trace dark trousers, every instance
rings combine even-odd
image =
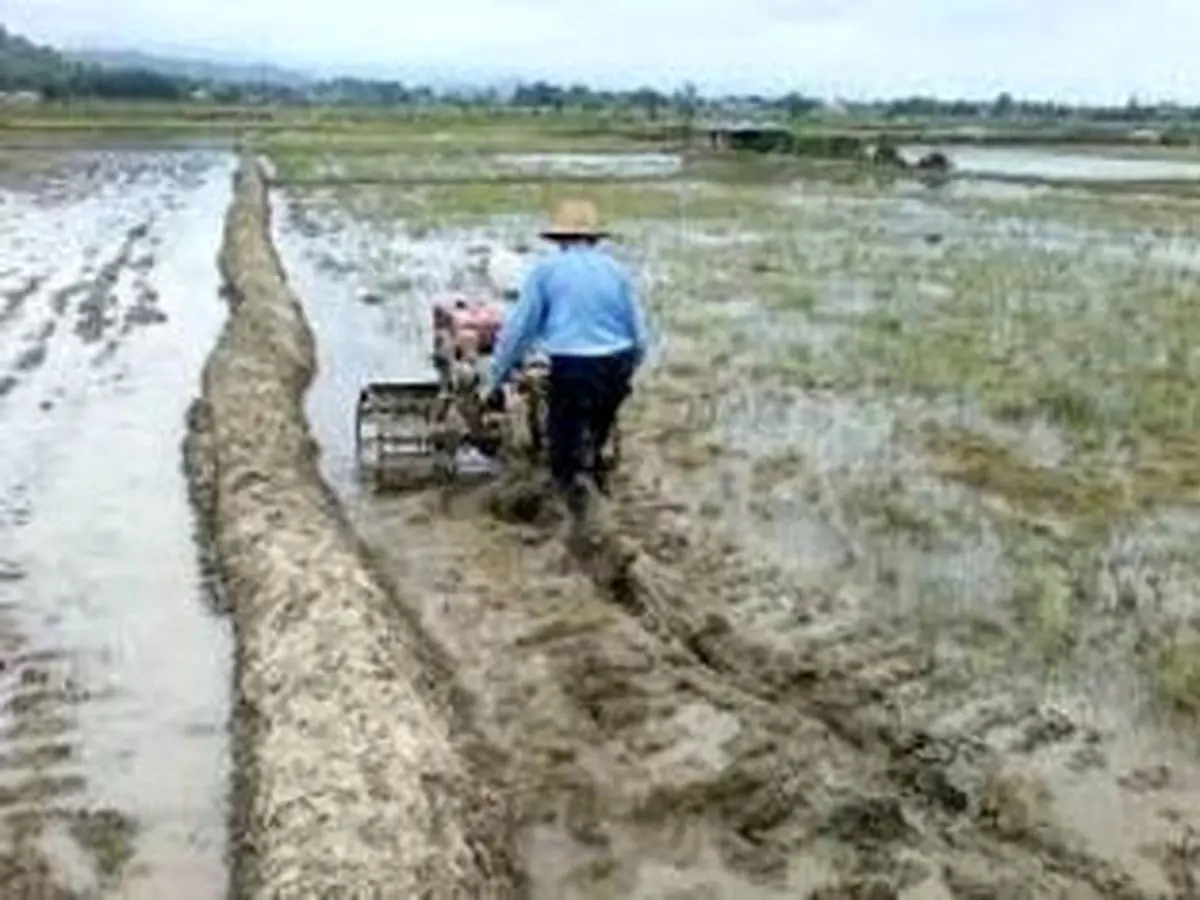
[[[620,406],[630,394],[634,363],[632,350],[599,357],[552,356],[550,362],[547,424],[551,473],[557,485],[568,492],[573,488],[580,473],[592,476],[599,488],[605,489],[606,472],[599,451],[608,440]],[[584,450],[590,449],[587,459]]]

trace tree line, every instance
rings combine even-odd
[[[687,83],[672,92],[646,86],[628,90],[596,90],[584,84],[557,84],[543,80],[521,83],[507,93],[494,88],[441,90],[394,81],[341,78],[318,82],[304,89],[252,85],[225,85],[221,96],[229,100],[260,98],[281,102],[377,107],[446,105],[468,108],[509,108],[544,114],[584,111],[599,113],[616,110],[636,110],[652,121],[667,117],[690,120],[700,115],[763,114],[786,120],[798,120],[836,107],[865,118],[882,119],[914,118],[971,120],[976,119],[1060,121],[1084,119],[1097,122],[1134,123],[1178,119],[1200,120],[1200,107],[1140,103],[1135,97],[1120,105],[1075,106],[1051,101],[1015,98],[1007,92],[988,100],[912,97],[867,101],[833,103],[798,91],[773,96],[757,94],[702,95],[694,84]]]
[[[148,69],[113,69],[71,61],[54,49],[38,45],[21,36],[12,34],[0,25],[0,92],[33,91],[48,99],[83,97],[107,99],[180,99],[191,94],[192,88],[178,80]]]
[[[172,101],[205,100],[229,104],[258,103],[386,108],[440,106],[496,110],[505,108],[550,115],[571,111],[608,112],[630,110],[651,120],[669,117],[690,121],[701,115],[757,114],[793,121],[826,111],[833,104],[850,113],[873,119],[971,119],[1060,121],[1069,119],[1119,123],[1151,122],[1166,119],[1200,121],[1200,108],[1140,103],[1135,97],[1121,105],[1078,107],[1047,101],[1020,99],[1007,93],[985,100],[916,97],[834,104],[797,91],[775,96],[757,95],[706,96],[690,83],[670,92],[647,86],[629,90],[597,90],[580,83],[562,85],[543,80],[530,81],[503,92],[496,88],[442,89],[390,80],[343,77],[326,79],[300,86],[261,82],[236,82],[205,80],[169,75],[145,67],[112,67],[70,60],[61,53],[0,28],[0,92],[33,91],[50,100],[81,98]]]

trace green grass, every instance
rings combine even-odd
[[[1019,422],[1040,415],[1066,430],[1081,447],[1093,446],[1112,433],[1133,439],[1176,436],[1196,433],[1200,420],[1195,399],[1200,373],[1183,346],[1200,337],[1200,292],[1191,286],[1163,284],[1151,273],[1131,292],[1110,296],[1105,309],[1059,311],[1034,304],[1012,308],[1004,288],[973,294],[956,293],[953,301],[893,328],[866,327],[859,330],[845,378],[884,384],[896,390],[928,394],[964,392],[979,397],[994,415]]]
[[[1200,362],[1191,351],[1200,337],[1200,287],[1149,261],[1114,262],[1105,254],[1124,249],[1116,243],[1056,252],[1034,244],[1015,245],[981,238],[929,259],[913,255],[892,258],[880,252],[861,253],[858,243],[842,256],[840,278],[852,277],[875,286],[871,309],[843,314],[850,327],[844,354],[819,362],[845,391],[872,390],[927,396],[970,396],[998,419],[1021,422],[1039,416],[1064,429],[1079,448],[1092,448],[1114,435],[1132,440],[1175,440],[1200,432]],[[804,307],[822,310],[822,295],[831,296],[824,271],[799,270],[792,293]],[[937,282],[943,291],[932,296],[922,291],[922,282]]]
[[[285,107],[226,106],[202,103],[113,103],[87,101],[0,110],[0,141],[75,136],[85,139],[110,136],[159,135],[182,137],[248,137],[264,150],[301,163],[305,156],[325,157],[331,154],[369,154],[407,152],[555,150],[579,149],[596,150],[654,147],[670,139],[662,127],[655,123],[576,112],[560,115],[533,116],[513,111],[463,111],[447,107],[424,109],[289,108]]]
[[[1157,686],[1159,695],[1173,711],[1193,718],[1200,716],[1200,636],[1192,632],[1170,636],[1153,654],[1151,662],[1151,672]]]

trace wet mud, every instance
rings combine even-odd
[[[17,897],[219,897],[225,881],[227,633],[205,603],[207,588],[192,539],[193,520],[179,460],[186,411],[222,316],[214,261],[228,197],[228,160],[220,155],[185,153],[176,155],[111,155],[105,175],[134,171],[116,197],[102,178],[87,186],[72,182],[70,161],[46,168],[45,178],[73,185],[69,191],[47,194],[42,179],[3,189],[0,246],[7,268],[0,282],[0,435],[0,746],[0,894]],[[140,295],[154,291],[157,330],[121,322],[142,320]]]
[[[322,364],[307,404],[325,473],[381,570],[406,587],[402,599],[446,649],[475,705],[477,727],[506,757],[522,851],[534,897],[1043,897],[1168,898],[1194,895],[1195,769],[1187,747],[1176,748],[1022,669],[1020,632],[977,609],[948,606],[931,618],[899,603],[891,613],[860,593],[870,581],[802,578],[783,553],[771,560],[723,510],[736,503],[737,479],[721,503],[721,448],[691,444],[697,401],[714,385],[680,380],[683,367],[650,375],[632,409],[628,463],[587,544],[567,549],[558,515],[539,478],[528,473],[456,494],[447,508],[430,493],[372,497],[355,484],[349,452],[354,395],[362,381],[420,373],[428,295],[458,285],[474,235],[444,230],[402,243],[335,216],[328,237],[307,196],[291,196],[304,230],[277,228],[282,257],[315,330]],[[422,289],[389,294],[370,306],[357,303],[359,283],[402,276]],[[726,475],[778,482],[790,466],[778,455],[759,466],[727,467]],[[845,528],[829,552],[854,567],[855,530]],[[358,245],[342,267],[321,265],[331,246]],[[794,553],[818,552],[792,531]],[[830,524],[810,507],[818,536]],[[717,479],[697,492],[696,479]],[[506,239],[501,222],[490,239]]]
[[[239,170],[221,258],[230,310],[228,323],[205,368],[202,399],[192,410],[188,457],[195,499],[203,512],[236,638],[234,739],[233,894],[246,897],[317,896],[346,892],[389,896],[518,897],[522,875],[513,852],[503,765],[484,737],[475,733],[452,665],[411,614],[410,584],[390,581],[378,571],[321,481],[301,402],[315,367],[312,334],[279,266],[269,233],[270,214],[263,174],[251,160]]]

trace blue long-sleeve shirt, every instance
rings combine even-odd
[[[565,249],[538,262],[525,279],[520,297],[499,334],[490,372],[492,386],[499,386],[520,363],[535,342],[547,355],[600,356],[633,349],[637,365],[641,364],[647,349],[648,335],[644,312],[629,276],[617,260],[596,247],[577,246]]]

